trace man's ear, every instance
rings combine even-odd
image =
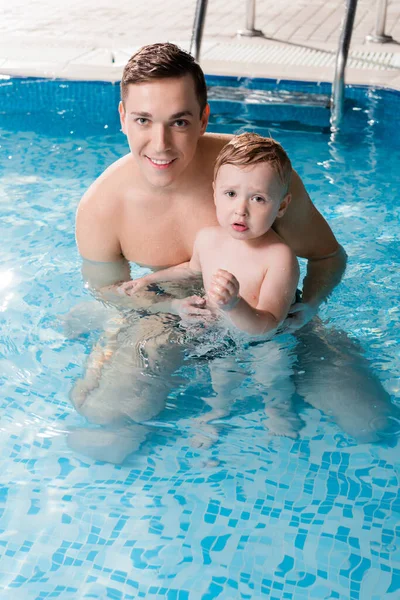
[[[277,219],[278,218],[282,217],[285,213],[291,201],[292,195],[289,193],[285,195],[285,196],[281,202],[277,215]]]
[[[126,135],[126,114],[124,106],[122,101],[120,101],[118,106],[118,110],[120,118],[121,128],[124,134]]]
[[[207,103],[203,111],[201,118],[201,126],[200,135],[202,135],[205,133],[209,118],[210,114],[210,107],[208,103]]]

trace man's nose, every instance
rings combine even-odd
[[[158,152],[162,152],[170,148],[170,137],[169,130],[168,126],[162,124],[158,124],[154,129],[154,138],[153,136],[154,149]]]

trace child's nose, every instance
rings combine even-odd
[[[242,201],[238,199],[238,201],[235,207],[235,214],[237,214],[239,216],[246,216],[247,212],[247,205],[245,201]]]

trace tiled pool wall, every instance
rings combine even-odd
[[[87,121],[91,123],[118,122],[116,107],[120,99],[120,88],[118,83],[100,82],[80,82],[60,80],[51,80],[36,78],[12,78],[0,80],[0,116],[6,112],[10,115],[24,111],[37,113],[51,110],[56,106],[59,113],[64,110],[85,113]],[[313,95],[323,95],[330,96],[332,87],[330,83],[301,82],[297,81],[238,77],[211,76],[206,76],[207,86],[222,86],[237,88],[297,92]],[[364,86],[348,85],[346,89],[346,107],[350,108],[356,106],[366,110],[373,104],[384,124],[390,125],[392,119],[398,117],[400,104],[400,91]],[[276,107],[272,104],[263,105],[255,103],[258,111],[266,110],[257,115],[259,119],[274,120],[275,116],[281,116],[281,112],[274,114]],[[320,123],[319,111],[312,107],[307,112],[307,122],[312,122],[314,117],[315,125]],[[290,115],[290,104],[285,104],[286,120]],[[221,100],[211,100],[211,105],[217,103],[221,107]],[[330,112],[324,109],[325,116]]]

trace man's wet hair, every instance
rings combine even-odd
[[[292,170],[291,162],[287,154],[283,148],[278,142],[271,138],[263,137],[255,133],[247,132],[233,137],[231,141],[224,146],[217,157],[214,169],[214,182],[220,168],[224,165],[229,164],[239,167],[244,167],[262,163],[267,163],[275,170],[285,187],[287,193],[289,189],[290,185]]]
[[[129,85],[160,79],[185,77],[187,75],[191,75],[194,82],[196,94],[200,107],[200,117],[202,115],[207,103],[207,89],[204,74],[200,66],[195,60],[192,55],[171,43],[158,43],[144,46],[133,55],[129,60],[124,69],[120,86],[121,90],[121,99],[124,104],[127,97]]]

